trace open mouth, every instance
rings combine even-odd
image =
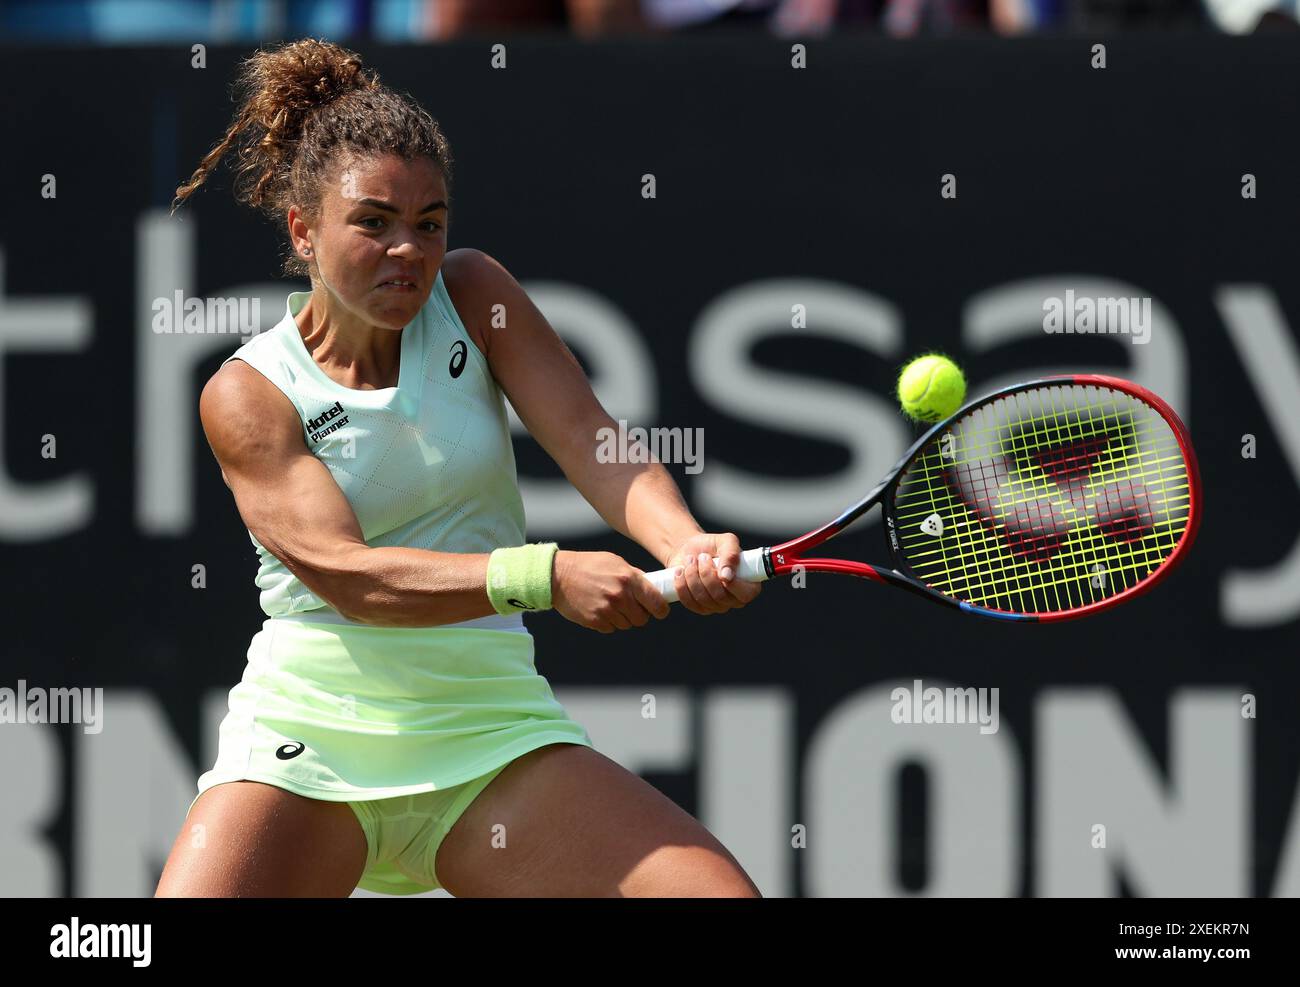
[[[416,286],[414,282],[408,280],[397,279],[388,281],[382,283],[379,287],[383,289],[403,291],[412,291],[416,290]]]

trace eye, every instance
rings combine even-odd
[[[434,221],[430,220],[425,222],[425,226],[431,227],[431,231],[436,231],[442,229],[442,225]]]
[[[361,224],[365,224],[373,221],[373,222],[382,224],[382,218],[375,216],[368,216],[357,221]],[[380,227],[374,226],[368,226],[367,229],[377,229]]]

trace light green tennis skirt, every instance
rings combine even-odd
[[[356,803],[416,795],[466,786],[462,791],[481,790],[497,771],[522,754],[555,742],[593,746],[585,729],[569,718],[534,665],[533,637],[524,630],[487,629],[483,627],[388,628],[294,618],[268,618],[251,642],[243,678],[229,693],[229,711],[221,723],[216,764],[198,779],[198,794],[226,781],[261,781],[313,799]],[[403,894],[429,886],[397,888],[390,883],[381,889]],[[455,820],[433,825],[441,837]],[[369,812],[357,811],[364,824]]]

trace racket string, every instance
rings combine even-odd
[[[903,474],[894,500],[901,553],[914,574],[945,595],[995,609],[1043,612],[1067,610],[1103,600],[1140,583],[1174,552],[1190,519],[1190,479],[1173,430],[1163,417],[1135,397],[1093,385],[1063,385],[1010,395],[976,409],[932,442]]]

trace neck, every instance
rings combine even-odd
[[[322,295],[319,287],[294,319],[310,356],[331,378],[343,386],[357,390],[380,389],[397,386],[400,370],[402,331],[372,325],[346,314],[335,313],[326,303],[317,304]]]

